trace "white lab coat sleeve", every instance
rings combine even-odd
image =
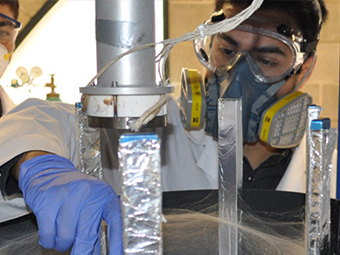
[[[218,156],[217,143],[213,141],[211,137],[206,135],[205,134],[204,130],[200,130],[188,132],[184,129],[180,119],[179,108],[173,97],[168,101],[168,126],[165,130],[165,135],[160,146],[163,146],[162,179],[163,191],[187,190],[210,189],[217,188],[218,164],[217,166]]]
[[[306,193],[306,178],[307,162],[306,141],[306,137],[305,135],[299,146],[295,150],[290,163],[287,169],[276,190],[302,193]],[[332,165],[330,185],[330,192],[331,198],[335,198],[336,196],[337,167],[337,150],[335,150],[332,157]]]
[[[7,113],[11,110],[16,106],[13,102],[11,98],[9,96],[5,91],[1,85],[0,88],[0,97],[1,101],[2,115],[6,114]]]
[[[62,103],[52,102],[35,99],[28,99],[0,119],[0,166],[21,153],[34,150],[40,150],[50,152],[68,158],[75,164],[78,160],[76,150],[76,131],[74,106]]]
[[[35,99],[28,99],[0,119],[0,165],[4,164],[16,156],[28,151],[37,150],[45,151],[59,155],[69,159],[77,167],[78,161],[76,127],[74,106],[58,102],[52,102]],[[2,197],[0,200],[0,222],[23,215],[27,211],[24,207],[23,201],[17,201],[23,198]]]

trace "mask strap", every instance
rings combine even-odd
[[[314,51],[312,63],[309,68],[308,70],[301,80],[296,86],[294,89],[296,91],[298,90],[305,81],[312,71],[316,61],[316,54]]]
[[[250,119],[248,129],[248,133],[253,133],[257,130],[261,116],[260,117],[260,113],[264,104],[273,97],[276,93],[286,82],[286,80],[283,80],[279,82],[270,86],[265,92],[265,93],[260,96],[254,103],[252,107]]]

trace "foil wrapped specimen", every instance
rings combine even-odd
[[[95,128],[89,127],[88,122],[88,117],[86,112],[82,108],[82,104],[78,102],[75,104],[75,108],[77,117],[78,143],[79,155],[79,169],[83,172],[96,178],[102,179],[102,166],[101,162],[100,141],[100,128]]]
[[[160,142],[157,135],[153,134],[127,134],[121,136],[118,150],[119,164],[119,169],[121,173],[122,187],[121,200],[122,210],[123,226],[124,254],[163,254],[162,239],[162,192],[160,168]]]
[[[306,201],[306,238],[307,250],[309,255],[323,255],[330,254],[330,179],[332,166],[331,161],[337,138],[337,133],[336,129],[330,128],[330,120],[328,117],[323,119],[315,119],[310,122],[310,136],[307,142],[307,147],[309,149],[307,157],[308,157]]]
[[[319,106],[312,104],[313,105],[309,105],[307,109],[307,118],[306,137],[306,141],[307,139],[306,147],[306,151],[309,152],[310,150],[310,142],[308,141],[311,141],[311,124],[313,120],[318,119],[322,110],[323,109]],[[310,169],[310,157],[307,157],[307,169]],[[307,186],[309,181],[309,177],[311,176],[307,175],[307,181],[306,179]]]
[[[102,172],[102,168],[100,146],[100,128],[93,128],[89,127],[87,113],[83,110],[82,103],[78,102],[75,105],[76,121],[78,137],[78,168],[83,172],[98,179],[102,179],[103,175]],[[101,255],[107,255],[107,233],[106,223],[102,220],[101,227]]]
[[[242,175],[243,171],[242,162],[243,157],[242,134],[242,115],[241,111],[242,101],[239,99],[218,99],[218,125],[219,167],[219,216],[222,222],[219,226],[219,255],[229,255],[238,254],[238,245],[239,235],[237,229],[237,227],[240,222],[239,202],[238,200],[239,192],[242,187]],[[224,221],[227,221],[231,224],[223,224]]]

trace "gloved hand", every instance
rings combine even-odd
[[[50,249],[54,248],[58,251],[67,251],[73,244],[72,253],[81,255],[90,254],[100,254],[100,228],[102,219],[106,220],[108,231],[109,254],[123,254],[122,235],[122,226],[120,206],[120,201],[118,197],[111,186],[105,182],[94,178],[83,173],[76,169],[69,160],[56,155],[48,154],[31,159],[21,164],[19,178],[19,186],[23,194],[26,204],[31,208],[35,215],[37,220],[41,245],[45,248]]]

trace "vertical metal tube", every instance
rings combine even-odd
[[[219,216],[221,220],[219,227],[219,255],[233,255],[238,253],[238,244],[239,236],[237,226],[240,222],[238,207],[238,200],[239,192],[242,187],[242,159],[243,155],[242,138],[242,115],[241,111],[242,101],[238,99],[218,99],[218,124],[219,166]]]
[[[124,254],[162,254],[162,230],[161,226],[162,212],[162,194],[160,168],[160,143],[156,134],[131,134],[129,135],[121,135],[120,140],[118,153],[119,161],[119,169],[121,173],[122,184],[121,203],[122,207],[123,229]]]
[[[78,141],[79,157],[79,169],[83,172],[96,178],[102,179],[102,167],[101,163],[100,140],[100,128],[93,128],[88,126],[88,117],[86,113],[82,108],[82,104],[79,102],[75,104],[77,120]]]
[[[155,42],[155,26],[154,1],[146,0],[96,0],[96,28],[97,50],[97,69],[100,70],[115,57],[134,47]],[[117,81],[119,86],[132,85],[155,86],[155,50],[153,48],[137,52],[124,57],[106,71],[98,80],[98,86],[106,87],[110,87],[113,81]]]
[[[307,155],[309,164],[307,171],[306,209],[306,240],[307,250],[309,255],[325,255],[330,253],[330,186],[331,162],[333,152],[335,147],[336,139],[336,130],[330,128],[330,118],[312,120],[310,126],[310,139],[307,141],[309,150]]]
[[[165,94],[173,92],[172,86],[165,86],[165,84],[156,84],[155,57],[155,4],[153,0],[96,0],[96,29],[97,51],[97,65],[98,73],[96,76],[98,80],[97,85],[89,84],[87,87],[81,88],[81,92],[89,96],[87,99],[87,110],[89,117],[89,124],[93,127],[98,127],[124,129],[133,129],[135,121],[145,113],[152,107],[158,104]],[[154,115],[143,122],[143,127],[157,127],[166,125],[166,107],[160,105],[159,110],[153,112]]]
[[[307,112],[307,116],[308,120],[307,119],[306,136],[306,143],[307,161],[306,159],[307,164],[306,169],[307,169],[306,176],[306,187],[305,210],[305,239],[307,250],[309,252],[311,244],[311,238],[310,233],[314,230],[312,230],[310,214],[312,200],[311,199],[312,197],[311,188],[313,184],[313,175],[312,173],[315,166],[314,163],[313,158],[311,153],[315,150],[314,146],[312,142],[312,131],[311,129],[312,121],[318,119],[322,110],[321,107],[313,104],[308,106]],[[307,253],[310,254],[314,254],[312,253]]]
[[[99,179],[103,178],[101,159],[100,142],[100,128],[93,128],[89,127],[88,122],[88,118],[86,112],[84,111],[80,102],[76,102],[75,105],[75,111],[77,119],[76,126],[77,124],[78,146],[78,159],[79,165],[78,167],[82,172]],[[107,242],[106,238],[107,236],[106,231],[107,233],[106,223],[102,220],[101,227],[101,255],[107,255]]]
[[[307,111],[307,123],[306,132],[306,136],[307,144],[306,142],[307,150],[305,151],[309,152],[310,148],[309,149],[310,143],[307,141],[310,141],[311,137],[311,124],[313,120],[318,119],[322,110],[323,109],[319,106],[312,104],[314,105],[309,105]],[[311,168],[310,167],[310,162],[308,159],[310,158],[307,158],[307,169]],[[309,180],[308,177],[309,177],[307,174],[307,184]]]

